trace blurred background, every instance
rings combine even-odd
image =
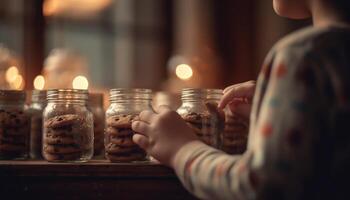
[[[309,21],[292,21],[278,17],[273,11],[271,1],[260,0],[106,0],[0,0],[0,88],[5,89],[88,88],[93,91],[106,91],[111,88],[122,87],[133,87],[150,88],[156,91],[164,91],[168,93],[177,93],[184,87],[223,88],[228,85],[256,78],[261,64],[268,51],[276,41],[290,32],[309,24]]]

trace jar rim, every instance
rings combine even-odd
[[[0,90],[0,101],[9,101],[25,102],[26,98],[26,91],[22,90]]]
[[[75,101],[79,102],[80,101],[84,102],[88,100],[88,90],[76,89],[50,89],[48,90],[47,91],[47,101],[51,101],[60,100],[65,101],[63,100],[70,101]]]
[[[182,91],[181,99],[184,100],[193,100],[197,99],[208,100],[218,100],[222,97],[223,93],[223,90],[221,89],[216,89],[198,88],[183,88]]]
[[[136,100],[148,100],[148,101],[152,100],[152,91],[151,89],[141,88],[115,88],[110,90],[110,101],[113,102],[117,101]]]
[[[45,102],[47,99],[47,90],[32,90],[31,96],[32,102]]]

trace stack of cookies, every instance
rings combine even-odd
[[[131,128],[131,124],[133,120],[137,120],[137,116],[133,115],[115,115],[107,117],[106,121],[105,140],[106,140],[105,147],[105,152],[106,158],[112,162],[124,162],[139,161],[143,161],[147,159],[146,152],[137,145],[132,141],[132,137],[134,133]]]
[[[30,130],[29,125],[29,118],[26,113],[22,110],[7,110],[1,109],[0,112],[0,159],[16,159],[25,158],[28,156],[29,146],[29,134]]]
[[[86,160],[92,157],[93,151],[93,129],[92,125],[83,118],[78,115],[74,114],[66,114],[53,117],[49,119],[45,120],[44,124],[43,139],[43,154],[44,158],[48,161],[73,161]]]
[[[194,131],[199,139],[205,143],[211,146],[217,147],[219,145],[218,142],[220,141],[220,137],[221,133],[220,128],[218,124],[218,118],[214,116],[212,116],[208,114],[204,114],[192,112],[181,116]]]
[[[248,136],[249,124],[249,120],[243,117],[236,114],[228,114],[230,115],[226,115],[225,127],[223,137],[223,151],[224,151],[230,154],[243,154],[246,149]]]

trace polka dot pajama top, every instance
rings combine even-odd
[[[350,187],[349,181],[350,157],[350,28],[339,26],[318,28],[310,27],[292,34],[281,41],[271,50],[266,59],[258,78],[250,121],[248,148],[243,155],[231,156],[197,141],[188,144],[181,148],[177,156],[175,171],[186,188],[200,199],[342,199],[350,196],[346,194]]]

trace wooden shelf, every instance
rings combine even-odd
[[[89,177],[133,177],[137,178],[146,177],[156,177],[160,178],[165,177],[175,177],[173,170],[165,166],[159,164],[153,163],[111,163],[107,161],[90,161],[86,163],[52,163],[45,161],[0,161],[0,176],[58,176]]]
[[[195,199],[182,186],[171,168],[155,163],[112,163],[105,161],[92,161],[85,163],[51,163],[44,161],[0,161],[0,198],[5,197],[13,199],[18,198],[33,198],[40,199],[44,198],[55,199],[133,199]]]

